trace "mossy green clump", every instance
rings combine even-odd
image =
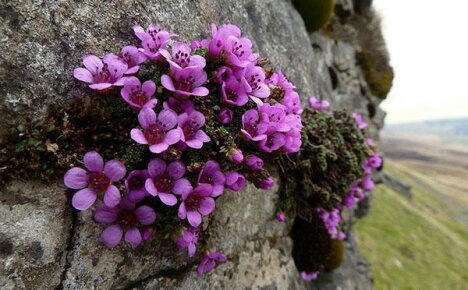
[[[287,176],[281,200],[280,208],[287,211],[293,209],[287,207],[295,204],[296,213],[306,220],[310,220],[311,211],[318,207],[330,210],[341,204],[349,189],[352,182],[363,175],[363,169],[361,165],[369,153],[369,149],[365,142],[365,136],[357,127],[353,117],[347,112],[340,110],[331,113],[306,109],[303,114],[302,150],[298,154],[281,159],[282,172]]]
[[[378,55],[374,52],[367,50],[362,51],[364,52],[359,53],[357,57],[365,78],[373,95],[374,95],[380,98],[385,98],[389,92],[392,86],[394,75],[392,67],[388,65],[388,60]]]
[[[315,212],[310,222],[300,218],[296,218],[292,230],[291,235],[294,241],[294,245],[292,253],[296,266],[300,272],[304,271],[309,272],[323,271],[328,272],[340,267],[344,259],[345,250],[345,246],[343,241],[332,239],[329,234],[323,222]]]
[[[326,25],[333,15],[335,4],[335,0],[295,0],[293,3],[296,8],[301,15],[303,19],[307,29],[310,32],[314,32],[319,30]]]

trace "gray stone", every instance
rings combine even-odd
[[[60,283],[63,270],[65,266],[66,249],[69,241],[69,235],[71,223],[70,207],[66,198],[64,188],[56,185],[45,186],[39,182],[14,182],[0,191],[0,255],[1,259],[0,266],[0,289],[46,289]]]

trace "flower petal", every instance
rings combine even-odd
[[[133,228],[128,229],[125,234],[125,240],[134,248],[141,244],[142,240],[142,237],[140,231],[135,227],[131,227]]]
[[[85,154],[83,158],[85,167],[90,171],[97,172],[101,172],[103,171],[104,163],[103,159],[100,154],[95,151],[90,151]]]
[[[177,198],[172,194],[164,193],[160,192],[158,195],[161,201],[165,204],[171,206],[175,205],[177,202]]]
[[[84,82],[89,83],[93,83],[94,79],[92,74],[86,69],[82,68],[76,68],[75,70],[74,68],[73,76],[77,79]]]
[[[96,200],[97,196],[96,192],[88,188],[85,188],[75,193],[72,199],[72,204],[74,208],[81,211],[86,210],[92,206]]]
[[[198,209],[201,214],[205,216],[206,215],[210,215],[208,214],[212,213],[215,208],[215,202],[213,198],[209,197],[206,197],[200,200],[199,209]]]
[[[99,91],[101,91],[109,88],[113,86],[112,85],[111,83],[98,83],[94,84],[91,84],[89,87],[92,89]]]
[[[187,211],[187,218],[189,223],[194,227],[198,227],[201,223],[201,216],[199,212],[197,211]]]
[[[146,139],[142,130],[138,129],[132,129],[130,133],[131,138],[136,142],[140,144],[148,144],[147,140]]]
[[[203,87],[198,87],[194,89],[193,89],[191,93],[192,95],[197,96],[207,96],[209,94],[209,90],[207,88]]]
[[[180,161],[174,161],[170,163],[167,167],[166,171],[169,176],[170,177],[174,180],[180,179],[185,173],[185,166],[183,162],[179,160]]]
[[[162,123],[162,125],[166,131],[167,131],[173,128],[177,125],[177,115],[173,110],[169,109],[163,109],[159,114],[157,119]]]
[[[151,207],[144,205],[136,209],[134,213],[136,215],[135,216],[142,225],[149,225],[153,223],[156,219],[157,216],[156,215],[155,211]]]
[[[156,86],[154,82],[150,80],[146,81],[145,81],[142,86],[142,90],[145,94],[148,98],[149,97],[153,96],[156,90]]]
[[[125,177],[126,173],[126,169],[124,163],[116,160],[110,160],[105,164],[104,169],[105,174],[113,181],[118,181]]]
[[[78,167],[74,167],[67,171],[64,177],[64,183],[66,187],[73,189],[81,189],[87,186],[88,184],[88,178],[87,171],[83,169]]]
[[[162,143],[158,144],[154,144],[149,147],[151,152],[156,153],[158,154],[163,152],[168,149],[169,145],[165,143]]]
[[[156,177],[162,175],[166,170],[166,163],[164,160],[157,158],[155,158],[150,161],[148,165],[148,174],[152,177]]]
[[[151,109],[147,108],[143,108],[140,112],[138,116],[138,119],[140,124],[143,128],[148,129],[150,125],[151,125],[155,124],[156,120],[156,113]]]
[[[157,189],[154,184],[153,180],[150,178],[148,178],[145,183],[145,188],[148,192],[149,194],[153,196],[157,196],[159,193]]]
[[[83,57],[83,63],[86,68],[86,69],[95,74],[97,73],[97,71],[103,67],[103,63],[101,59],[94,55],[87,55]]]
[[[186,218],[187,214],[186,207],[184,202],[182,202],[179,207],[178,213],[178,217],[183,220],[184,219]]]
[[[107,224],[111,224],[115,222],[117,220],[119,213],[119,208],[115,207],[112,208],[105,205],[100,205],[96,210],[94,214],[94,220],[99,223]]]
[[[189,181],[185,178],[181,178],[176,181],[175,182],[173,186],[172,191],[175,194],[180,195],[184,195],[184,193],[188,193],[192,191],[193,188],[192,187]]]
[[[167,132],[166,136],[164,140],[164,144],[165,143],[169,145],[172,145],[180,141],[181,135],[180,130],[176,129],[173,129],[168,132]]]
[[[109,185],[104,195],[104,196],[103,200],[106,205],[110,207],[114,207],[118,205],[119,204],[121,200],[121,196],[118,188],[114,185]]]
[[[101,237],[102,240],[106,246],[110,248],[114,247],[119,244],[122,238],[123,232],[122,228],[118,225],[113,225],[108,227],[102,232]]]
[[[176,90],[174,86],[174,85],[173,81],[171,77],[167,75],[163,75],[162,77],[161,75],[161,83],[163,87],[170,91],[175,92]]]

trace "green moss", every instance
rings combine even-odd
[[[391,89],[394,76],[393,69],[388,64],[388,59],[382,59],[382,57],[372,51],[365,49],[364,51],[358,54],[358,60],[370,89],[372,94],[380,98],[385,98]]]
[[[317,31],[323,27],[329,21],[333,14],[335,5],[335,0],[295,0],[293,3],[296,8],[301,15],[308,31],[313,32]]]

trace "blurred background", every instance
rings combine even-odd
[[[376,289],[466,289],[468,282],[468,93],[467,89],[468,45],[467,35],[468,21],[468,0],[417,0],[407,1],[373,0],[374,8],[381,17],[383,32],[395,74],[392,89],[382,106],[387,113],[386,124],[381,136],[381,148],[385,157],[385,166],[380,178],[383,182],[373,194],[373,201],[369,216],[358,223],[357,228],[363,254],[370,260]]]

